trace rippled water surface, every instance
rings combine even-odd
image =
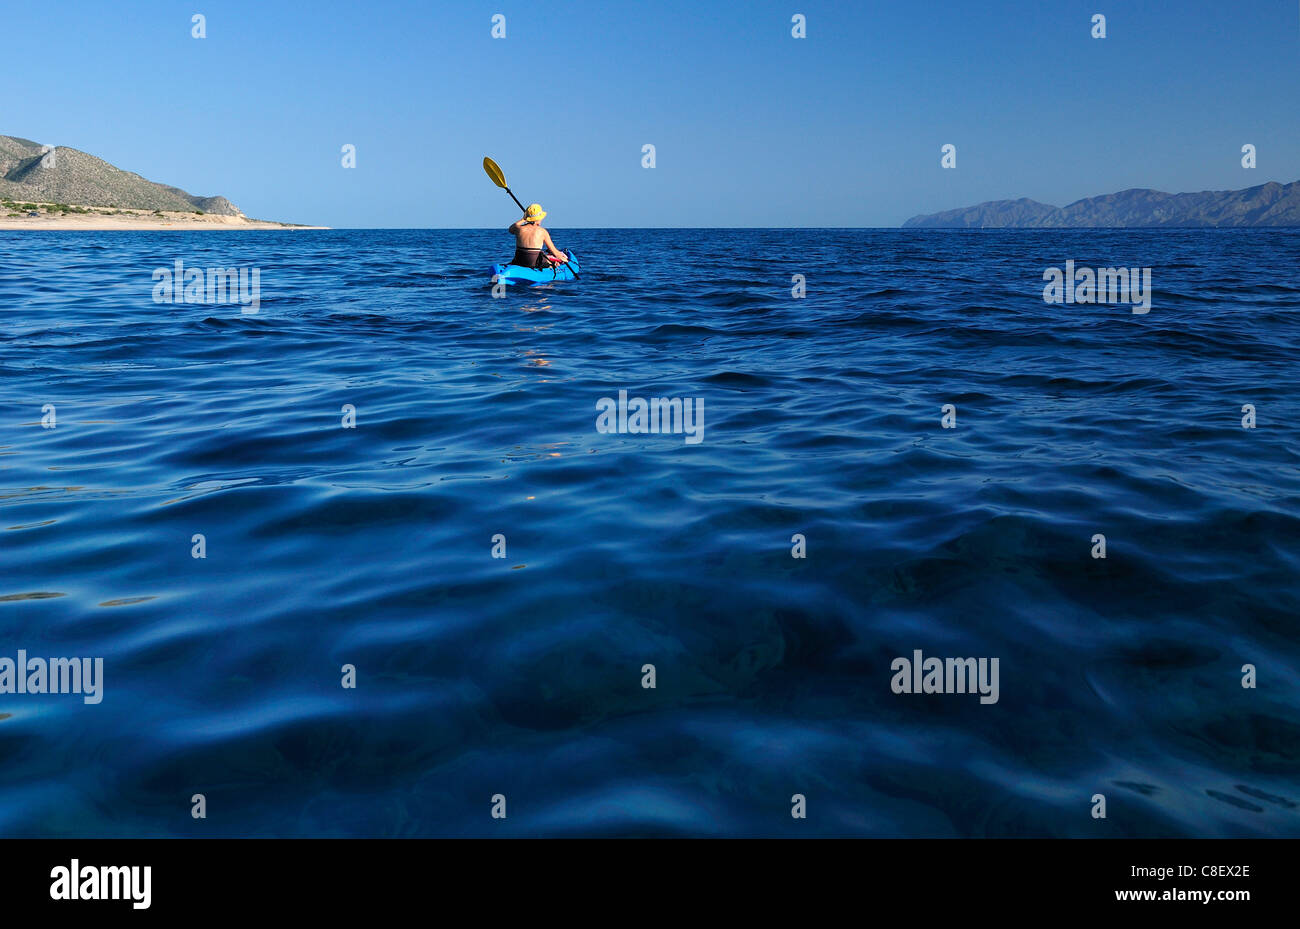
[[[0,233],[0,655],[102,656],[103,703],[68,695],[0,694],[0,835],[306,835],[1300,836],[1300,335],[1300,230],[1045,232],[559,230],[556,239],[582,257],[582,281],[492,297],[485,270],[510,250],[500,232]],[[1080,266],[1151,266],[1153,309],[1043,303],[1043,270],[1072,258]],[[704,440],[596,432],[597,400],[628,394],[703,399]],[[891,661],[913,654],[998,657],[1001,696],[893,694]],[[262,307],[154,303],[153,269],[185,265],[260,268]],[[794,793],[807,796],[807,820],[790,817]],[[489,816],[496,793],[507,796],[507,820]],[[191,797],[201,792],[209,818],[191,819]],[[1243,404],[1256,406],[1258,429],[1242,429]],[[1258,688],[1242,688],[1242,665],[1257,667]],[[1089,815],[1096,793],[1107,796],[1107,819]],[[791,298],[793,274],[806,275],[806,298]],[[807,558],[790,557],[794,534],[806,536]],[[1096,533],[1107,537],[1107,558],[1090,557]],[[655,665],[657,688],[642,688],[643,665]],[[341,687],[343,665],[356,667],[356,689]],[[958,428],[940,428],[950,402]]]

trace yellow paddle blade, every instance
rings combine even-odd
[[[497,164],[490,158],[484,156],[483,163],[484,170],[496,185],[501,188],[507,188],[507,186],[503,173]]]

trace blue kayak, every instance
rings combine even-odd
[[[580,271],[579,264],[575,254],[571,250],[568,254],[569,260],[567,264],[559,264],[543,269],[533,269],[510,264],[494,264],[491,270],[493,284],[500,280],[508,284],[528,284],[534,286],[553,282],[574,280]]]

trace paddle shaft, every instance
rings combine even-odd
[[[514,201],[519,207],[522,212],[527,213],[526,208],[522,205],[518,199],[508,187],[503,187],[507,193],[511,196]]]

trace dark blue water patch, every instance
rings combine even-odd
[[[498,232],[336,230],[286,233],[0,233],[0,655],[103,656],[105,698],[0,694],[0,835],[369,836],[501,835],[1300,836],[1300,640],[1300,443],[1296,431],[1300,231],[557,230],[556,240],[583,256],[583,280],[492,297],[487,268],[505,258]],[[1043,271],[1072,259],[1081,267],[1151,267],[1153,306],[1045,304]],[[893,692],[891,662],[919,650],[928,657],[998,657],[1000,696]],[[261,268],[261,307],[154,303],[153,268]],[[704,437],[597,432],[597,400],[627,395],[704,400]],[[192,794],[207,795],[210,819],[189,818]],[[490,819],[492,794],[507,795],[508,819]],[[792,794],[808,797],[808,819],[790,818]],[[1093,794],[1108,796],[1108,819],[1091,818]],[[341,687],[343,665],[356,667],[357,688]],[[641,687],[645,664],[656,666],[657,688]]]

